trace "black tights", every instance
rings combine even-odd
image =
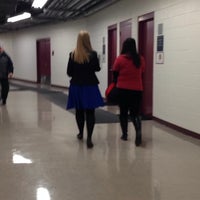
[[[88,138],[91,138],[92,136],[93,131],[95,123],[95,109],[85,109],[87,110],[81,109],[76,109],[76,120],[78,127],[80,135],[81,134],[83,134],[84,128],[84,124],[86,119],[86,123]]]

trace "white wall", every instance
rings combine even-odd
[[[13,38],[13,53],[12,57],[14,65],[14,76],[25,80],[35,81],[36,79],[36,48],[35,35],[30,33],[30,34],[25,33],[27,32],[20,31],[15,34]]]
[[[85,29],[85,21],[83,20],[78,20],[80,21],[71,22],[60,25],[52,26],[50,33],[51,33],[51,50],[54,51],[54,56],[51,56],[51,83],[55,85],[62,86],[69,86],[69,79],[66,74],[67,65],[69,53],[75,48],[76,44],[77,37],[77,33],[82,29]]]
[[[6,52],[10,55],[12,56],[13,54],[12,39],[11,34],[0,34],[0,45],[4,48],[6,48]]]
[[[160,118],[184,128],[200,133],[199,119],[200,119],[200,70],[200,57],[198,51],[200,43],[199,34],[200,36],[200,1],[196,0],[189,1],[184,0],[175,2],[173,0],[171,5],[169,4],[156,12],[155,13],[155,24],[164,23],[164,30],[165,44],[164,48],[165,56],[165,61],[164,65],[154,65],[154,115]]]
[[[132,18],[132,35],[137,41],[137,20],[138,16],[154,11],[155,15],[154,22],[155,22],[154,49],[154,56],[156,53],[156,47],[157,27],[161,22],[164,26],[164,64],[156,64],[154,58],[153,91],[153,115],[156,117],[200,134],[200,128],[199,124],[200,114],[200,58],[199,54],[200,38],[200,0],[153,0],[155,1],[143,0],[139,1],[133,0],[122,0],[117,3],[88,18],[74,22],[67,22],[62,24],[54,25],[38,29],[38,28],[29,29],[13,33],[9,36],[6,34],[0,35],[0,41],[3,39],[8,46],[14,60],[15,68],[15,76],[22,79],[32,80],[36,80],[36,52],[35,45],[37,39],[49,37],[51,40],[51,48],[55,53],[51,60],[52,84],[63,86],[68,85],[69,80],[66,76],[66,66],[68,58],[68,54],[75,46],[77,33],[82,29],[87,29],[90,31],[93,48],[101,55],[102,53],[102,38],[105,37],[105,42],[107,45],[107,26],[117,23],[118,27],[121,21]],[[102,70],[97,75],[100,81],[100,88],[103,95],[107,84],[107,56],[106,62],[101,64]],[[11,42],[7,39],[10,37]]]
[[[69,52],[72,51],[76,44],[77,33],[82,29],[85,29],[86,25],[85,24],[85,20],[77,20],[77,21],[40,27],[36,27],[32,28],[14,32],[11,34],[0,34],[0,41],[5,41],[5,49],[7,52],[7,47],[13,50],[8,52],[13,60],[14,66],[14,74],[15,78],[36,82],[37,80],[37,72],[36,41],[39,39],[50,38],[51,44],[51,51],[54,51],[54,56],[51,56],[51,84],[61,86],[67,86],[69,81],[68,77],[66,75],[66,70]],[[8,41],[12,44],[8,46]],[[6,41],[5,36],[7,36]],[[10,40],[7,39],[9,37]],[[9,47],[12,46],[12,48]]]

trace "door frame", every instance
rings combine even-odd
[[[143,77],[144,87],[144,91],[143,93],[147,95],[148,93],[148,97],[151,98],[149,101],[150,102],[148,106],[145,107],[145,95],[142,96],[144,96],[141,108],[141,112],[144,119],[152,119],[153,115],[153,67],[154,61],[153,63],[154,56],[153,56],[154,54],[154,12],[151,12],[138,17],[138,50],[140,54],[146,53],[145,52],[145,50],[143,48],[144,44],[145,44],[148,42],[146,38],[144,38],[144,32],[147,31],[147,32],[149,31],[143,28],[147,28],[143,25],[148,22],[153,20],[153,25],[152,44],[152,52],[149,54],[148,55],[152,56],[150,59],[152,60],[151,67],[151,69],[148,68],[148,74],[145,74],[143,75],[149,75]],[[149,78],[145,80],[151,80],[151,88],[145,91],[145,84],[144,77]],[[146,66],[146,73],[147,73],[147,67],[149,66]],[[145,55],[146,57],[147,55],[147,54]]]
[[[130,33],[129,37],[132,37],[132,18],[125,20],[121,22],[120,22],[119,26],[120,28],[119,32],[120,30],[120,45],[119,43],[120,47],[119,50],[120,48],[120,53],[122,48],[122,47],[124,40],[123,41],[124,37],[123,39],[122,36],[123,27],[128,26],[130,26]]]
[[[107,31],[108,37],[108,48],[107,46],[108,52],[108,68],[107,66],[108,74],[108,86],[112,81],[112,66],[117,56],[117,24],[113,24],[115,25],[108,26],[108,33]],[[113,35],[114,32],[115,34],[115,36],[114,36]],[[113,39],[114,39],[114,41],[113,43]],[[115,38],[112,38],[114,37],[115,37]]]

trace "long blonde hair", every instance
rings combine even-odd
[[[77,45],[74,51],[73,55],[74,61],[79,63],[81,64],[85,62],[88,62],[89,60],[89,54],[92,50],[92,46],[91,45],[89,33],[87,31],[81,30],[78,35],[77,41]]]

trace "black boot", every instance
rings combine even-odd
[[[140,146],[142,142],[142,139],[141,130],[137,132],[136,133],[136,137],[135,142],[136,146]]]
[[[127,133],[128,127],[128,119],[126,117],[120,116],[120,124],[122,132],[122,134],[121,139],[125,141],[129,140],[128,139],[128,135]]]
[[[140,146],[142,142],[142,138],[141,127],[141,118],[138,116],[137,116],[132,119],[135,129],[136,133],[136,135],[135,142],[136,146]]]

